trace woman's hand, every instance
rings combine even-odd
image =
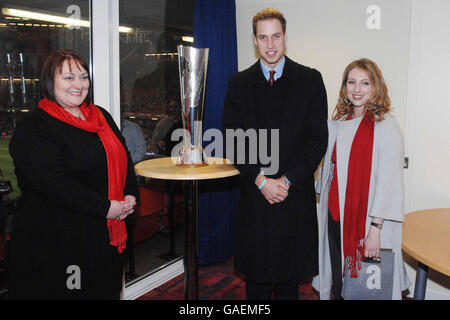
[[[380,235],[381,229],[375,226],[371,225],[369,229],[369,232],[365,240],[364,252],[364,256],[367,257],[380,257],[380,248],[381,244]],[[383,225],[384,219],[382,218],[373,217],[371,222],[377,225]]]
[[[134,212],[134,208],[136,205],[136,199],[134,196],[130,195],[126,195],[123,202],[122,202],[124,206],[124,212],[127,216],[128,215]]]
[[[128,215],[134,212],[134,208],[136,205],[136,199],[134,196],[130,195],[126,195],[123,201],[111,200],[110,202],[111,204],[107,215],[107,219],[112,219],[112,220],[116,219],[121,220],[125,219]]]
[[[118,219],[119,219],[122,214],[124,213],[124,205],[122,202],[115,200],[110,200],[110,207],[106,218],[111,220]]]
[[[380,232],[381,230],[373,226],[369,227],[369,232],[365,240],[364,252],[364,256],[367,257],[380,257],[380,247],[381,243],[380,238]]]

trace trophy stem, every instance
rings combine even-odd
[[[198,167],[208,165],[207,158],[202,146],[202,124],[206,78],[209,48],[201,49],[181,45],[177,46],[178,52],[181,104],[181,110],[183,122],[183,127],[185,131],[184,140],[184,145],[177,159],[177,165],[189,167]]]

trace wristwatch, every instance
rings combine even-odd
[[[382,224],[377,223],[373,222],[371,222],[371,226],[375,226],[377,228],[381,230],[382,228]]]
[[[286,184],[290,186],[291,184],[291,183],[287,178],[287,177],[283,175],[284,181]]]

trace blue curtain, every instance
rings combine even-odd
[[[209,57],[203,121],[203,130],[214,128],[221,130],[221,119],[228,80],[232,74],[238,70],[237,65],[236,11],[235,6],[235,0],[196,0],[194,15],[194,46],[198,48],[209,48]],[[200,181],[199,186],[199,201],[198,205],[199,215],[199,255],[198,260],[200,265],[209,265],[221,262],[231,257],[234,251],[234,224],[238,206],[239,195],[238,178],[234,178]]]

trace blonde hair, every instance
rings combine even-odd
[[[356,68],[367,73],[372,84],[372,93],[368,101],[365,106],[366,112],[370,113],[372,120],[378,122],[384,120],[384,114],[391,112],[391,102],[388,93],[387,87],[381,71],[375,62],[365,58],[362,59],[356,60],[349,64],[345,70],[343,76],[337,105],[333,113],[333,120],[339,120],[350,114],[352,114],[353,110],[351,101],[347,97],[346,87],[348,76],[350,71]]]
[[[257,28],[256,30],[257,23],[258,21],[263,20],[273,19],[277,19],[280,21],[282,28],[284,34],[286,31],[286,20],[283,15],[282,13],[275,9],[271,8],[267,8],[255,14],[253,18],[253,32],[256,37]]]

